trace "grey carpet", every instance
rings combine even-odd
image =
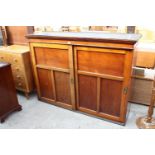
[[[23,110],[19,112],[15,112],[10,115],[3,124],[0,124],[0,129],[54,129],[52,128],[61,129],[80,129],[78,128],[85,129],[126,129],[131,128],[135,129],[137,128],[135,122],[135,121],[137,117],[146,115],[146,114],[148,107],[143,105],[131,104],[131,108],[127,122],[125,126],[123,126],[97,118],[76,112],[75,112],[58,107],[45,103],[38,101],[36,94],[31,95],[29,100],[27,100],[23,94],[19,93],[18,94],[18,99],[23,108]]]

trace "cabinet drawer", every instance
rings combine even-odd
[[[16,81],[15,82],[16,88],[20,90],[26,90],[26,86],[24,82],[20,81],[22,82]]]
[[[2,62],[6,62],[10,63],[11,56],[10,55],[6,53],[0,52],[0,61]]]
[[[20,74],[16,72],[13,72],[13,75],[15,83],[17,89],[23,89],[21,90],[26,89],[26,82],[23,75],[22,74],[21,72]]]
[[[21,65],[22,63],[22,56],[17,54],[13,54],[12,60],[11,61],[13,62],[10,62],[14,65]]]
[[[12,69],[13,73],[21,74],[23,71],[21,67],[22,66],[18,66],[12,65]]]
[[[24,75],[24,73],[23,72],[19,72],[14,70],[12,71],[13,73],[14,79],[21,80],[25,80]]]
[[[14,80],[19,81],[24,81],[25,82],[24,76],[21,74],[13,73],[14,79]]]
[[[26,84],[24,76],[24,74],[19,67],[18,70],[14,70],[12,71],[13,73],[14,80],[17,88],[27,89],[26,88]]]

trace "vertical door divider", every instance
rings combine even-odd
[[[102,92],[100,92],[101,78],[97,77],[97,113],[99,113],[100,103],[100,93]]]
[[[54,72],[55,71],[51,70],[51,74],[52,84],[54,96],[54,97],[55,102],[57,97],[56,96],[56,88],[55,83]]]
[[[74,71],[74,56],[73,51],[74,53],[73,48],[73,46],[71,45],[69,45],[69,50],[68,48],[69,52],[69,63],[70,77],[70,88],[71,92],[69,93],[71,93],[71,97],[72,109],[75,110],[76,109],[75,98],[75,86],[74,82],[75,84]]]
[[[77,51],[75,46],[74,51],[74,63],[75,67],[74,65],[75,69],[75,80],[76,94],[76,98],[77,108],[79,108],[79,95],[78,82],[78,75],[77,71],[78,73],[77,62]]]

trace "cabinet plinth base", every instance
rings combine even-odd
[[[6,118],[13,112],[17,111],[21,111],[22,110],[22,106],[18,105],[18,106],[14,108],[5,114],[1,116],[0,117],[0,122],[3,123],[4,123]]]

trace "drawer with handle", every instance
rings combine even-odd
[[[19,80],[24,80],[24,73],[23,72],[19,72],[15,70],[13,70],[12,73],[13,73],[14,79]]]
[[[16,88],[24,90],[25,88],[26,90],[26,86],[24,82],[23,81],[19,81],[15,80],[15,82]]]
[[[7,62],[7,59],[5,55],[1,53],[0,54],[0,61],[3,62]]]
[[[13,65],[17,65],[18,63],[18,65],[22,64],[22,57],[20,55],[16,54],[14,54],[12,59],[12,63]]]
[[[10,63],[11,57],[11,55],[9,54],[5,54],[7,53],[0,52],[0,61],[2,62],[6,62]]]

